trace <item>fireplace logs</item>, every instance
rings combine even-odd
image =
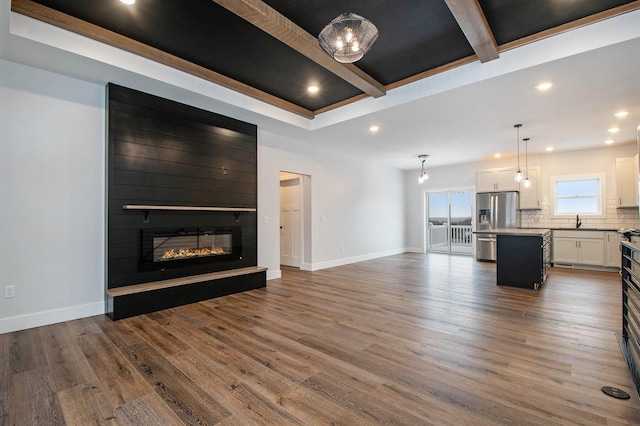
[[[155,259],[155,261],[164,261],[176,259],[181,259],[185,258],[218,255],[230,254],[230,252],[226,251],[222,248],[218,247],[215,247],[211,249],[207,248],[197,249],[180,249],[176,252],[173,248],[165,252],[159,259]]]

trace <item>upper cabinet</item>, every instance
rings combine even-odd
[[[481,170],[476,173],[476,193],[503,191],[519,191],[519,184],[515,181],[516,167],[508,167],[506,168],[500,168]]]
[[[630,207],[638,207],[638,155],[633,157],[617,158],[616,161],[616,181],[617,203],[617,208]]]
[[[537,210],[541,209],[540,190],[540,183],[541,169],[539,165],[528,169],[528,175],[531,185],[529,188],[524,187],[524,183],[520,183],[520,210]],[[527,174],[525,171],[525,177]]]

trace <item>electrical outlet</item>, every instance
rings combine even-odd
[[[14,298],[15,296],[15,285],[7,285],[9,286],[5,286],[5,290],[4,295],[5,298]]]

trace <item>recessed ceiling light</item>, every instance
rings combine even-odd
[[[610,139],[609,139],[604,142],[604,143],[608,145],[613,144],[614,142],[614,140]]]
[[[541,91],[545,91],[551,88],[553,84],[550,82],[543,82],[545,83],[538,84],[535,88]]]
[[[315,85],[311,85],[306,89],[311,93],[317,93],[319,91],[319,87]]]
[[[612,127],[607,130],[611,133],[617,133],[620,129],[617,127]]]
[[[380,128],[380,126],[376,125],[373,125],[369,128],[370,132],[376,133],[374,132],[377,132]]]
[[[498,153],[494,154],[495,159],[496,158],[500,158],[501,157],[501,153]]]
[[[550,146],[548,147],[547,148],[546,146],[545,151],[550,152],[554,150],[554,148]]]
[[[129,5],[131,5],[135,3],[135,0],[119,0],[123,3]]]
[[[614,115],[619,118],[622,118],[628,115],[628,112],[626,111],[620,111],[614,114]]]

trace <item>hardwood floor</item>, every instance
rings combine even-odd
[[[197,424],[202,425],[305,424],[481,425],[486,424],[536,425],[572,424],[589,425],[640,424],[640,404],[614,335],[621,330],[620,276],[615,273],[552,269],[547,282],[538,292],[495,286],[495,265],[459,256],[404,254],[310,273],[285,268],[282,279],[269,281],[266,288],[114,322],[101,316],[0,335],[0,425],[66,424],[71,425],[148,425]],[[600,392],[604,385],[619,387],[631,394],[631,400],[617,400]]]

